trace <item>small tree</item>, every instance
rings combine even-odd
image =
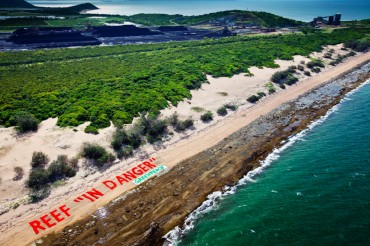
[[[227,110],[225,106],[220,107],[217,111],[217,114],[221,116],[223,116],[227,115]]]
[[[177,112],[176,112],[170,116],[169,121],[170,125],[172,125],[174,127],[178,124],[179,120]]]
[[[41,168],[34,168],[36,169],[32,169],[28,179],[26,182],[27,186],[32,189],[35,190],[41,189],[47,187],[49,183],[49,174],[45,169]]]
[[[253,95],[247,98],[248,103],[249,102],[252,103],[256,103],[259,99],[259,97],[255,95]]]
[[[267,95],[263,92],[257,92],[257,95],[259,99]]]
[[[164,120],[160,120],[156,119],[151,122],[149,128],[147,132],[147,138],[150,143],[152,143],[154,142],[162,139],[164,133],[166,132],[167,128],[167,122]]]
[[[294,65],[290,66],[289,66],[287,70],[289,73],[295,73],[295,70],[298,68]]]
[[[54,181],[66,178],[72,177],[76,175],[76,171],[71,167],[68,164],[68,159],[66,155],[59,155],[56,160],[51,163],[47,170],[49,175],[49,179],[50,181]]]
[[[194,120],[190,117],[185,120],[183,121],[178,121],[176,125],[174,127],[175,131],[180,132],[184,131],[189,128],[193,126],[194,124]]]
[[[23,112],[18,112],[14,117],[16,125],[17,125],[16,130],[22,133],[23,133],[31,131],[37,131],[38,129],[38,122],[36,118],[31,114],[27,112],[21,111]]]
[[[49,161],[48,156],[42,152],[33,152],[31,163],[31,167],[34,168],[42,168],[46,166]]]
[[[329,59],[333,58],[332,57],[332,53],[326,53],[326,55],[325,53],[323,57]]]
[[[232,103],[227,103],[229,104],[226,104],[223,106],[230,110],[235,111],[237,110],[238,106]]]
[[[288,85],[292,85],[296,83],[297,81],[298,83],[298,78],[297,78],[293,76],[289,76],[289,77],[286,81],[285,83]]]
[[[211,111],[207,111],[207,112],[202,115],[201,114],[200,120],[201,118],[202,122],[208,122],[213,120],[213,113]]]
[[[82,156],[88,159],[93,160],[93,162],[96,166],[100,167],[109,162],[110,162],[114,161],[115,157],[111,154],[106,151],[103,147],[97,144],[89,143],[85,143],[83,147],[82,154]]]

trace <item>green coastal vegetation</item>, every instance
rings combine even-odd
[[[52,161],[48,166],[49,159],[47,155],[42,152],[34,152],[32,157],[31,164],[32,169],[26,182],[26,186],[30,189],[30,194],[31,202],[36,202],[46,197],[50,194],[50,187],[51,185],[61,181],[67,179],[76,175],[77,165],[77,159],[74,158],[70,159],[65,155],[59,155],[56,160]]]
[[[229,77],[242,72],[249,73],[248,68],[252,66],[276,68],[275,59],[289,60],[294,55],[308,56],[312,51],[321,51],[323,45],[336,44],[349,41],[362,39],[361,43],[369,45],[368,40],[363,42],[369,33],[367,28],[347,28],[324,32],[316,32],[305,35],[301,34],[255,36],[251,37],[234,37],[219,39],[208,39],[196,41],[102,47],[90,47],[74,49],[61,49],[9,52],[0,52],[0,90],[2,91],[0,101],[0,124],[6,127],[17,125],[16,115],[23,111],[32,115],[39,121],[52,117],[59,117],[57,124],[61,127],[78,125],[91,120],[90,130],[108,127],[111,121],[117,126],[130,123],[143,112],[147,112],[151,115],[158,115],[161,110],[170,104],[175,105],[180,101],[191,97],[190,90],[200,88],[201,84],[207,82],[206,73],[215,77],[225,76]],[[359,41],[350,41],[356,45]]]
[[[257,25],[261,27],[272,27],[299,26],[305,23],[302,22],[286,18],[266,12],[233,10],[231,11],[224,11],[196,16],[171,15],[165,14],[137,14],[129,16],[109,15],[79,14],[63,14],[62,10],[66,12],[71,11],[71,9],[62,8],[59,13],[52,12],[48,14],[58,15],[63,18],[51,18],[45,15],[47,10],[43,9],[36,17],[34,11],[27,13],[21,12],[27,17],[0,20],[0,29],[20,27],[45,26],[70,26],[78,28],[86,27],[88,25],[98,26],[107,23],[123,23],[127,21],[149,26],[172,25],[197,25],[220,19],[229,19],[238,24],[253,25]],[[1,15],[16,15],[16,12],[5,12],[0,10]],[[76,6],[70,8],[78,8]],[[39,17],[44,15],[46,17]],[[87,8],[89,6],[83,6]]]
[[[139,24],[148,25],[197,25],[205,23],[209,21],[220,19],[229,19],[240,24],[242,23],[245,24],[258,25],[264,27],[276,27],[295,26],[302,25],[303,22],[290,19],[269,13],[260,11],[229,10],[230,11],[223,11],[207,14],[195,16],[172,15],[162,14],[139,14],[128,16],[123,16],[128,20]]]

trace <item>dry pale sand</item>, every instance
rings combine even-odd
[[[80,171],[77,176],[68,180],[66,184],[53,190],[50,196],[37,204],[26,204],[1,215],[0,229],[1,233],[0,245],[24,245],[45,234],[41,233],[36,237],[27,223],[64,204],[71,208],[71,217],[45,232],[47,233],[64,228],[67,224],[80,219],[92,213],[98,208],[119,196],[124,192],[134,187],[133,182],[111,191],[101,185],[102,181],[113,178],[135,164],[150,156],[155,156],[158,164],[163,164],[170,167],[210,147],[260,116],[269,112],[283,103],[295,98],[318,85],[348,70],[361,63],[370,59],[370,52],[358,55],[335,67],[328,68],[320,74],[308,78],[300,74],[301,82],[284,90],[280,90],[255,105],[247,103],[245,99],[258,91],[266,91],[264,85],[275,71],[284,69],[307,58],[295,57],[294,61],[276,61],[282,67],[278,69],[265,69],[251,68],[254,77],[246,77],[242,74],[229,78],[220,78],[216,79],[209,77],[210,84],[203,85],[201,89],[192,92],[193,100],[181,102],[177,108],[172,107],[163,111],[163,116],[168,116],[177,111],[182,118],[191,116],[196,120],[195,124],[196,130],[174,135],[171,139],[158,146],[146,146],[132,158],[118,163],[109,167],[103,171],[96,171],[86,176],[86,171]],[[14,166],[22,166],[28,173],[30,160],[33,151],[43,151],[53,159],[59,154],[66,154],[71,157],[77,154],[83,142],[88,141],[94,141],[109,147],[109,140],[113,131],[113,127],[102,130],[100,135],[94,136],[83,133],[83,126],[78,127],[77,133],[70,129],[61,129],[55,126],[55,118],[43,122],[39,132],[25,136],[16,138],[12,128],[0,129],[0,147],[1,201],[3,208],[16,201],[25,196],[27,191],[23,188],[24,180],[18,181],[12,181]],[[233,102],[239,105],[239,110],[224,117],[216,116],[214,121],[209,124],[199,123],[199,114],[192,110],[191,107],[202,107],[208,110],[214,111],[225,103]],[[94,203],[86,202],[74,203],[73,199],[91,188],[97,188],[106,194]],[[218,92],[226,92],[228,96],[222,96]],[[333,47],[338,51],[341,46]]]

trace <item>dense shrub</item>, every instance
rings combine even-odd
[[[351,51],[346,55],[347,57],[354,56],[356,55],[356,52],[352,51]]]
[[[85,143],[83,147],[82,154],[82,156],[93,161],[93,164],[99,167],[100,167],[109,162],[111,162],[115,160],[114,156],[110,153],[107,152],[105,148],[97,144],[93,143]]]
[[[246,100],[251,103],[256,103],[260,98],[258,96],[254,95],[251,96]]]
[[[227,110],[225,106],[223,106],[218,109],[217,110],[217,114],[221,116],[223,116],[227,115]]]
[[[235,111],[237,110],[238,106],[232,103],[227,103],[229,104],[226,104],[223,106],[230,110]]]
[[[287,72],[291,73],[295,73],[295,72],[297,68],[295,65],[290,66],[288,67]]]
[[[307,63],[307,66],[308,68],[321,67],[323,68],[324,67],[324,63],[320,60],[315,59]]]
[[[208,122],[213,120],[213,113],[210,111],[205,112],[207,113],[202,114],[200,118],[202,122]]]
[[[135,127],[128,132],[128,137],[127,141],[125,141],[122,143],[129,145],[130,145],[135,149],[139,148],[142,142],[142,138],[141,131],[138,127]]]
[[[158,119],[158,115],[152,115],[152,114],[144,116],[143,113],[131,131],[131,133],[134,137],[141,136],[145,136],[148,142],[151,143],[161,140],[164,135],[166,131],[168,126],[168,122],[165,120]],[[135,148],[134,144],[132,146]]]
[[[190,117],[188,118],[183,121],[182,122],[183,127],[186,129],[187,129],[194,126],[194,120]]]
[[[14,52],[2,52],[0,62],[2,67],[0,77],[2,85],[0,103],[0,124],[6,126],[15,125],[13,114],[21,110],[26,110],[35,116],[39,121],[52,117],[58,117],[58,126],[74,126],[90,120],[97,129],[98,118],[104,114],[111,120],[130,121],[141,112],[157,113],[169,104],[176,105],[179,101],[191,97],[190,88],[197,88],[206,81],[206,73],[214,77],[229,76],[240,73],[248,73],[248,69],[253,66],[274,68],[278,67],[274,60],[279,59],[289,60],[295,55],[308,56],[311,52],[321,50],[322,46],[342,43],[350,39],[361,39],[367,36],[368,30],[364,28],[343,28],[329,32],[318,31],[309,35],[292,34],[286,35],[241,36],[194,41],[100,47],[92,47],[77,49],[57,49]],[[125,115],[115,114],[122,111]],[[105,118],[102,122],[108,125]]]
[[[19,132],[23,133],[31,131],[37,131],[38,129],[38,122],[36,118],[31,114],[27,112],[22,111],[15,114],[14,119],[15,122],[17,127],[16,128]]]
[[[175,131],[180,132],[184,131],[188,129],[194,125],[194,120],[192,118],[188,118],[183,121],[178,121],[178,122],[174,127]]]
[[[298,70],[303,71],[304,71],[304,66],[300,65],[298,65],[297,68]]]
[[[350,48],[358,52],[363,52],[367,50],[370,46],[370,40],[349,40],[344,43],[344,45],[346,48]]]
[[[89,125],[85,128],[84,132],[87,133],[93,134],[95,135],[99,134],[99,132],[96,127]]]
[[[113,148],[117,151],[124,145],[130,145],[133,149],[137,149],[141,144],[142,140],[141,139],[141,130],[136,127],[134,127],[131,131],[127,132],[126,130],[122,129],[117,129],[113,136],[113,138],[111,144]]]
[[[298,78],[297,78],[293,76],[288,76],[290,77],[286,80],[285,84],[290,85],[292,85],[296,83],[297,81],[298,83]]]
[[[49,174],[45,169],[41,168],[35,168],[31,170],[28,180],[26,182],[27,186],[32,189],[35,190],[37,190],[48,186],[49,182]]]
[[[276,91],[277,90],[273,87],[269,87],[271,88],[268,88],[268,93],[271,94],[275,93]]]
[[[311,69],[312,72],[318,73],[322,70],[320,68],[316,67]]]
[[[71,106],[73,107],[68,107],[68,108],[65,113],[59,116],[58,118],[57,125],[64,127],[65,126],[77,126],[81,124],[90,119],[89,117],[89,113],[84,107],[80,106]]]
[[[31,163],[31,167],[34,168],[42,168],[46,166],[49,160],[47,155],[42,152],[33,152]]]
[[[280,84],[279,86],[281,89],[285,89],[286,88],[284,84]]]
[[[167,129],[167,122],[164,120],[157,120],[159,119],[151,121],[150,120],[150,124],[147,130],[147,139],[149,143],[153,143],[162,139],[163,136]]]
[[[257,92],[257,95],[260,100],[261,98],[266,96],[267,95],[263,92]]]
[[[123,130],[117,129],[113,136],[112,143],[111,141],[111,146],[112,146],[114,150],[118,150],[122,147],[124,139],[128,138],[127,137],[127,135],[125,131]]]
[[[93,127],[98,128],[104,128],[109,127],[111,123],[110,122],[109,118],[108,118],[107,114],[102,114],[97,117],[93,116],[91,117],[91,121],[92,121],[90,125]]]
[[[308,76],[311,76],[311,73],[309,71],[305,71],[304,74],[304,75]]]
[[[275,73],[274,73],[271,78],[271,81],[275,83],[281,83],[289,76],[289,72],[287,71],[279,71]]]
[[[71,167],[68,164],[68,159],[66,155],[59,155],[56,160],[51,163],[47,169],[47,171],[49,175],[49,181],[52,182],[62,179],[72,177],[76,175],[76,171]]]
[[[171,126],[175,127],[179,122],[179,117],[176,111],[175,113],[170,116],[169,118],[169,122]]]
[[[97,159],[107,154],[107,151],[101,146],[97,144],[89,143],[85,143],[83,147],[83,149],[82,156],[89,159]]]
[[[267,89],[269,94],[272,94],[276,92],[275,85],[274,87],[273,83],[269,82],[265,84],[265,86]]]
[[[326,55],[325,53],[323,57],[329,59],[333,58],[332,57],[332,53],[326,53]]]

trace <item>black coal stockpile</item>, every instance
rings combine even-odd
[[[188,29],[186,27],[182,26],[162,26],[156,29],[162,32],[168,32],[183,31],[188,31]]]
[[[91,45],[96,44],[102,43],[98,40],[96,38],[82,35],[81,32],[77,31],[72,28],[64,27],[58,28],[22,28],[15,31],[10,37],[8,41],[18,44],[24,44],[47,43],[66,43],[64,42],[72,43],[72,42],[77,44],[80,42],[87,43]]]
[[[139,28],[133,25],[125,25],[121,26],[98,26],[92,27],[93,31],[93,34],[98,36],[101,37],[115,37],[134,36],[155,35],[157,35],[163,34],[163,33],[155,31],[151,31],[150,29],[146,28]]]

